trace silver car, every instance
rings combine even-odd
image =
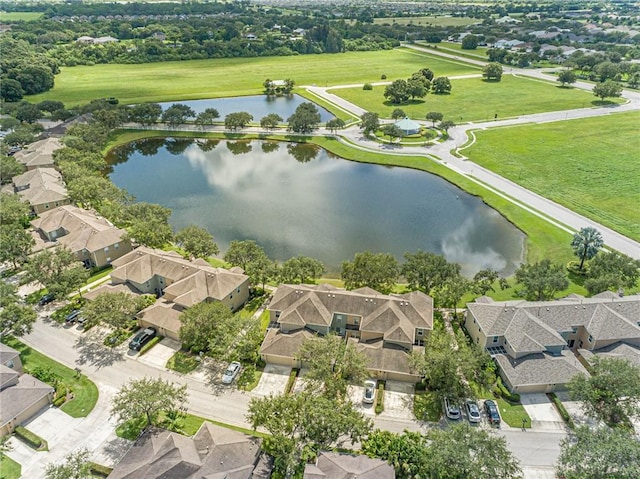
[[[235,361],[229,364],[229,365],[223,374],[222,379],[222,384],[231,384],[238,374],[241,368],[241,363]]]
[[[372,380],[368,380],[364,382],[364,390],[362,402],[366,404],[373,404],[375,396],[376,385],[376,381]]]
[[[461,412],[459,406],[449,398],[445,398],[444,402],[446,415],[449,419],[456,420],[461,418]]]
[[[481,420],[481,416],[479,408],[476,402],[472,400],[468,399],[465,403],[465,407],[468,419],[470,423],[479,423]]]

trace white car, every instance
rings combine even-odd
[[[470,423],[479,423],[481,420],[481,416],[479,408],[475,401],[469,399],[465,403],[465,407],[468,419]]]
[[[364,390],[362,402],[366,404],[373,404],[374,402],[376,386],[376,381],[372,380],[368,380],[364,382]]]
[[[444,403],[445,411],[446,415],[449,419],[456,420],[461,418],[461,412],[459,406],[449,398],[445,398]]]
[[[222,379],[222,384],[231,384],[235,378],[238,374],[241,368],[241,363],[235,361],[229,364],[229,365],[223,374]]]

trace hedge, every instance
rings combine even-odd
[[[385,381],[378,381],[376,396],[375,401],[375,407],[374,409],[376,414],[381,414],[384,410],[384,399]]]
[[[22,426],[17,426],[14,431],[17,437],[21,439],[31,447],[37,450],[48,450],[48,445],[46,441],[27,429]]]
[[[105,466],[92,462],[90,462],[90,470],[93,475],[105,478],[109,476],[110,475],[113,469],[109,467]]]
[[[285,390],[285,394],[289,394],[291,393],[297,377],[299,373],[299,369],[297,368],[292,368],[289,377]]]
[[[564,421],[570,429],[574,429],[575,427],[573,420],[566,409],[563,404],[560,400],[555,393],[549,393],[546,395],[550,398]]]
[[[161,341],[162,337],[158,336],[155,336],[146,344],[142,347],[139,353],[139,357],[140,356],[144,354],[150,350],[154,345]]]
[[[53,405],[56,407],[59,407],[63,405],[66,401],[66,395],[62,395],[58,397],[53,401]]]
[[[507,401],[513,403],[520,403],[521,398],[519,394],[515,393],[511,393],[505,386],[502,381],[501,377],[497,377],[496,385],[493,391],[497,396],[501,397]]]

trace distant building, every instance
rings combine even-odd
[[[12,180],[14,192],[22,197],[22,199],[29,203],[34,214],[40,214],[57,207],[71,203],[65,185],[60,173],[55,168],[36,168],[14,177]]]
[[[55,138],[47,138],[30,144],[24,149],[15,153],[14,158],[25,166],[27,170],[32,170],[36,168],[49,167],[54,167],[53,154],[54,152],[63,147],[63,145],[59,139]]]

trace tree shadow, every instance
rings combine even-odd
[[[402,105],[409,105],[407,106],[416,105],[421,105],[426,103],[426,101],[422,99],[410,99],[400,103],[395,103],[389,100],[384,100],[383,104],[388,107],[396,107]]]
[[[110,348],[102,344],[102,336],[96,333],[89,333],[79,337],[74,347],[79,351],[79,357],[76,362],[80,365],[89,364],[100,368],[124,361],[122,353],[116,349]]]
[[[103,446],[102,450],[103,454],[111,460],[113,464],[117,464],[122,458],[128,452],[132,445],[132,441],[122,438],[118,437],[109,441]]]
[[[222,384],[221,380],[223,372],[226,368],[226,364],[207,358],[206,357],[201,367],[205,375],[205,382],[206,384],[214,395],[219,396],[227,392],[231,388],[235,387],[233,384],[229,385]]]
[[[599,107],[614,107],[618,106],[618,103],[608,100],[593,100],[592,102],[591,100],[591,105]]]

